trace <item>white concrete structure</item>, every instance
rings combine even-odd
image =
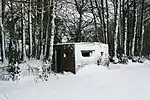
[[[82,67],[85,65],[93,64],[97,64],[98,60],[99,60],[100,64],[99,62],[98,64],[106,65],[108,60],[104,58],[108,58],[109,54],[108,53],[108,44],[106,44],[99,42],[81,42],[79,43],[59,43],[54,45],[54,51],[55,51],[54,55],[54,59],[55,67],[54,69],[58,72],[69,71],[75,73]]]
[[[84,43],[80,42],[82,43],[75,43],[75,66],[77,70],[79,68],[77,67],[83,66],[89,64],[96,64],[98,59],[101,58],[102,58],[102,63],[106,57],[107,59],[109,55],[108,50],[108,44],[106,44],[98,42],[91,42],[93,43],[87,42],[82,42]]]

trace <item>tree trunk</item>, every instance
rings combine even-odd
[[[1,47],[2,49],[1,50],[2,54],[1,52],[2,56],[1,54],[2,58],[2,62],[5,63],[6,63],[6,59],[5,50],[5,38],[4,34],[3,30],[4,32],[3,25],[3,13],[2,15],[3,11],[2,8],[3,10],[3,4],[2,0],[0,2],[0,26],[1,40]]]
[[[52,18],[51,22],[52,26],[51,31],[50,46],[49,51],[49,59],[51,65],[52,63],[53,49],[54,40],[55,30],[55,19],[56,15],[55,17],[56,9],[56,0],[52,0],[53,4],[52,2],[53,6],[52,13]]]
[[[26,53],[26,37],[25,28],[25,24],[24,15],[25,17],[24,7],[23,3],[21,4],[22,8],[22,22],[21,20],[22,25],[21,23],[22,29],[22,60],[25,61],[27,60]],[[22,1],[23,0],[21,0],[21,1]]]
[[[1,32],[1,42],[2,44],[1,44],[1,47],[2,49],[1,50],[2,53],[1,54],[3,54],[1,56],[2,57],[2,61],[3,63],[6,63],[6,55],[5,55],[5,36],[4,36],[4,32],[3,32],[3,24],[2,25],[0,20],[0,26],[1,26],[0,32]],[[0,19],[1,20],[1,19]]]
[[[106,39],[106,43],[110,44],[109,43],[109,33],[108,35],[109,31],[108,33],[109,27],[109,13],[108,0],[104,1],[106,2],[106,34],[107,38]]]
[[[97,1],[98,0],[95,0],[95,4],[98,14],[98,15],[100,22],[100,27],[103,28],[102,16],[101,12],[100,5]],[[101,41],[102,42],[103,41],[104,43],[104,36],[103,35],[105,34],[102,34],[101,40],[100,38],[99,40],[99,36],[98,39],[100,43],[100,39]]]
[[[123,17],[122,24],[122,37],[121,48],[123,49],[122,53],[124,52],[124,48],[123,50],[124,46],[124,43],[123,43],[125,39],[124,34],[125,36],[125,0],[122,0],[122,19]]]
[[[141,45],[140,52],[140,56],[142,56],[143,46],[144,33],[144,25],[142,25],[142,30],[141,41]]]
[[[106,30],[107,32],[106,25],[105,17],[104,6],[104,0],[101,0],[101,4],[102,10],[101,8],[102,12],[102,16],[103,28],[104,40],[105,44],[107,40],[107,35]]]
[[[37,37],[37,36],[39,33],[39,27],[36,26],[39,26],[38,23],[39,20],[37,19],[39,18],[38,15],[38,4],[35,5],[36,9],[35,14],[35,18],[36,18],[33,25],[34,25],[33,39],[33,46],[34,44],[33,53],[35,58],[39,58],[38,54],[39,54],[38,50],[39,50],[38,46],[39,48],[39,41]],[[35,2],[38,2],[38,0],[35,0]]]
[[[29,55],[30,59],[31,59],[33,55],[32,54],[32,38],[33,40],[32,35],[32,11],[31,13],[32,9],[32,0],[28,1],[30,2],[29,5],[29,38],[30,36],[29,42],[30,40],[29,49]]]
[[[82,37],[82,32],[81,34],[82,28],[83,14],[84,1],[82,0],[81,4],[78,3],[77,0],[73,0],[75,1],[76,8],[79,14],[79,21],[77,25],[77,29],[76,29],[74,41],[76,42],[80,42],[82,41],[81,37],[82,39],[81,35]]]
[[[144,20],[143,22],[144,12],[143,14],[144,10],[144,0],[142,0],[141,5],[141,14],[139,15],[141,15],[140,28],[140,37],[141,35],[140,39],[141,37],[140,41],[141,40],[139,44],[140,46],[140,50],[139,48],[140,52],[139,50],[139,56],[142,56],[143,43],[144,31]]]
[[[43,27],[44,23],[43,25],[44,19],[44,0],[42,0],[42,6],[41,10],[42,8],[41,15],[41,27],[40,40],[40,50],[41,48],[40,60],[43,60],[43,41],[44,43],[43,39],[44,29],[43,30],[44,25]]]
[[[114,39],[114,58],[117,58],[117,52],[118,40],[117,41],[118,37],[117,39],[119,31],[119,27],[120,15],[120,0],[118,0],[117,14],[115,15],[117,16],[116,21],[116,25]]]
[[[127,18],[125,18],[125,34],[124,47],[124,53],[126,57],[127,54]]]
[[[44,53],[44,57],[46,60],[47,54],[47,50],[48,44],[48,40],[49,36],[48,38],[49,31],[50,21],[50,12],[51,4],[51,0],[49,0],[48,3],[48,20],[47,24],[46,35],[45,34],[46,38],[45,36],[46,40],[45,43],[45,47],[44,51],[45,49]]]
[[[94,11],[94,8],[92,0],[90,0],[91,10],[94,20],[95,32],[96,39],[95,37],[96,41],[99,41],[98,36],[98,30],[97,26],[96,15]]]
[[[135,16],[134,29],[133,35],[132,46],[132,56],[135,56],[135,51],[134,53],[135,47],[135,40],[137,32],[136,29],[137,31],[137,16],[138,18],[137,13],[137,9],[135,9]]]
[[[1,51],[2,49],[1,53],[2,51],[2,62],[5,63],[7,62],[6,58],[5,47],[5,37],[3,24],[4,12],[4,4],[2,4],[6,1],[2,0],[1,0],[0,5],[0,25],[1,31],[0,31],[2,38],[1,44],[2,43],[1,45],[2,47]]]

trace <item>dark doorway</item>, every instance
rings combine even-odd
[[[60,45],[56,45],[54,46],[55,52],[55,68],[57,71],[58,72],[68,71],[74,73],[75,75],[75,57],[74,48],[74,44],[62,44]]]

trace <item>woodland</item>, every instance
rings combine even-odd
[[[105,43],[109,45],[109,55],[112,57],[117,57],[119,53],[121,55],[123,54],[129,57],[136,56],[146,56],[150,55],[150,0],[0,0],[0,54],[2,62],[9,62],[24,61],[32,59],[32,58],[42,60],[48,60],[52,63],[53,49],[53,45],[57,43],[68,42],[100,42]]]

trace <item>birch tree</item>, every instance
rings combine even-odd
[[[120,0],[117,0],[119,1],[115,3],[117,3],[117,8],[116,17],[117,15],[116,20],[116,24],[114,38],[114,59],[118,58],[117,57],[117,51],[118,41],[117,37],[118,39],[119,28],[120,14]]]
[[[34,25],[33,30],[33,38],[32,36],[33,40],[33,54],[35,58],[38,58],[38,53],[39,55],[38,50],[39,50],[38,47],[39,43],[38,45],[38,40],[37,36],[39,33],[40,29],[41,28],[37,26],[39,26],[38,21],[39,23],[38,15],[38,11],[39,13],[38,8],[38,4],[37,3],[33,5],[34,7],[33,6],[34,10],[32,9],[34,11],[34,15],[33,20],[35,21],[32,21],[33,25]],[[34,2],[38,2],[38,0],[34,0]]]
[[[52,63],[53,49],[54,42],[55,30],[55,22],[56,14],[55,16],[56,12],[56,0],[52,0],[53,9],[52,10],[52,17],[51,22],[52,26],[51,31],[50,46],[49,51],[49,59],[51,65]]]
[[[123,45],[120,47],[124,48],[124,42],[123,44],[125,32],[125,0],[122,0],[122,32],[121,30],[122,34],[122,41],[120,43]]]
[[[1,7],[3,7],[2,2],[3,4],[3,0],[1,0],[0,3],[0,26],[1,40],[1,44],[2,42],[1,47],[2,49],[1,50],[2,54],[1,52],[2,56],[2,62],[4,62],[5,64],[6,60],[5,49],[5,39],[3,25],[3,20],[2,16],[3,18],[2,13],[3,9],[2,11],[3,8]]]
[[[32,58],[32,50],[33,52],[32,47],[32,38],[33,40],[32,35],[32,0],[30,0],[29,3],[29,42],[30,40],[29,44],[30,42],[29,47],[29,57]]]
[[[127,30],[128,32],[127,28],[128,30],[127,26],[128,28],[127,24],[128,26],[127,19],[129,18],[125,18],[125,33],[124,46],[124,53],[126,57],[127,53],[127,34],[128,33]]]
[[[134,27],[133,34],[132,47],[132,56],[135,56],[134,52],[135,48],[135,40],[137,33],[137,22],[138,18],[137,11],[138,11],[136,5],[136,0],[134,0]]]
[[[21,0],[21,12],[22,16],[21,20],[22,34],[22,60],[25,61],[27,60],[26,53],[26,38],[25,25],[25,21],[24,17],[25,17],[24,5],[23,0]]]
[[[124,53],[126,57],[127,55],[127,43],[128,31],[128,27],[129,13],[129,0],[127,0],[126,3],[126,7],[125,11],[126,10],[125,17],[125,21],[124,25],[125,23],[125,28],[124,33],[125,31],[124,42]],[[129,48],[128,47],[128,49],[129,49]]]
[[[40,35],[40,52],[41,50],[40,56],[40,60],[43,60],[43,41],[44,43],[43,39],[44,29],[43,30],[44,25],[43,27],[44,23],[43,25],[44,21],[44,0],[42,0],[41,7],[41,22],[40,20],[41,24],[41,28],[40,26],[41,30]]]
[[[106,43],[109,44],[109,11],[108,0],[105,0],[106,6],[106,23],[105,21],[106,25],[106,34],[107,38],[106,39]]]
[[[108,43],[110,47],[109,49],[115,53],[114,55],[117,59],[117,52],[121,54],[123,53],[128,56],[132,55],[132,56],[136,55],[138,56],[143,54],[149,54],[150,43],[148,37],[149,39],[149,18],[150,20],[149,10],[150,6],[149,5],[150,1],[138,0],[15,0],[0,0],[0,5],[5,1],[5,12],[1,11],[3,6],[0,6],[0,21],[1,49],[2,56],[3,62],[7,58],[15,58],[12,53],[17,52],[14,50],[18,50],[18,40],[22,40],[20,47],[22,47],[19,52],[23,60],[27,60],[27,57],[43,60],[44,58],[52,61],[53,49],[53,43],[63,42],[65,36],[66,38],[66,42],[82,42],[80,41],[89,42],[93,42],[97,41],[101,42]],[[17,49],[11,50],[12,47],[17,47]],[[26,49],[26,46],[29,46],[29,49]],[[2,13],[3,13],[5,17],[2,17]]]
[[[141,27],[140,31],[141,37],[140,46],[140,50],[139,55],[142,56],[143,45],[144,31],[144,20],[143,22],[144,18],[144,12],[143,14],[144,10],[144,0],[142,0],[141,3],[141,18],[140,29]]]
[[[50,18],[51,14],[51,11],[50,13],[51,9],[51,6],[52,0],[49,0],[48,3],[48,11],[47,9],[48,17],[47,15],[48,19],[46,20],[48,20],[47,24],[46,33],[45,38],[46,36],[45,43],[45,47],[44,51],[45,49],[44,53],[44,57],[46,60],[47,56],[48,44],[49,37],[49,33],[50,23],[51,19],[50,21],[51,16]]]

